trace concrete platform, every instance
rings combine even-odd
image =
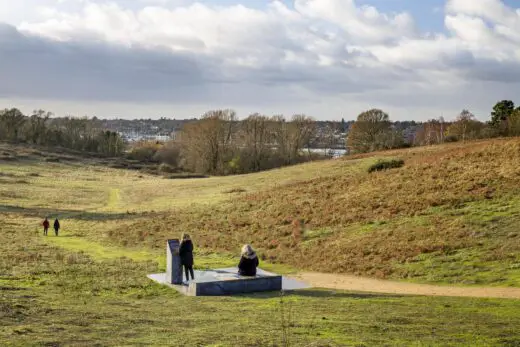
[[[167,285],[188,296],[215,296],[259,292],[287,290],[293,290],[309,288],[311,287],[305,283],[262,270],[257,268],[257,277],[246,277],[238,275],[238,268],[223,268],[225,269],[205,270],[203,271],[195,270],[195,280],[190,281],[184,285],[173,285],[168,282],[166,273],[155,274],[151,274],[146,277],[159,283]]]

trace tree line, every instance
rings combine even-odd
[[[442,117],[438,119],[431,119],[417,126],[411,135],[411,140],[407,141],[403,130],[397,127],[391,122],[387,113],[379,109],[371,109],[360,114],[348,133],[346,144],[348,149],[351,153],[363,153],[381,150],[407,147],[412,146],[420,146],[438,144],[446,142],[451,142],[507,136],[520,136],[520,106],[515,108],[514,102],[510,100],[503,100],[496,103],[492,110],[489,122],[482,122],[476,119],[474,114],[465,109],[451,122],[446,122]]]
[[[316,129],[314,120],[310,117],[303,115],[295,115],[288,121],[282,116],[275,116],[271,117],[259,114],[253,114],[243,120],[238,120],[236,114],[233,110],[216,110],[205,113],[198,121],[185,124],[176,140],[162,147],[158,148],[150,143],[135,147],[130,154],[136,158],[146,156],[166,163],[173,167],[180,167],[186,171],[216,175],[240,174],[260,171],[293,164],[313,159],[315,155],[301,151],[308,146],[315,133]]]
[[[318,122],[306,115],[295,115],[288,119],[281,115],[269,116],[256,113],[240,121],[233,110],[215,110],[207,112],[198,119],[185,122],[176,139],[165,144],[155,142],[144,142],[131,146],[127,154],[127,146],[117,132],[105,130],[103,120],[71,117],[53,118],[52,113],[38,110],[27,116],[15,108],[0,111],[0,141],[21,142],[47,146],[58,146],[82,151],[93,152],[108,156],[123,156],[140,161],[162,164],[165,170],[182,171],[216,175],[241,174],[266,170],[316,159],[323,157],[305,150],[311,148],[338,148],[343,142],[349,153],[363,153],[381,150],[503,136],[520,136],[520,109],[511,100],[502,100],[494,106],[488,122],[480,122],[469,110],[464,110],[452,121],[447,122],[443,119],[432,119],[422,123],[410,122],[392,122],[388,114],[381,109],[373,109],[362,112],[354,122]]]
[[[11,109],[0,110],[0,140],[16,143],[26,143],[45,146],[60,147],[99,154],[107,156],[118,156],[122,154],[124,150],[124,144],[120,136],[115,132],[105,130],[101,128],[95,119],[69,117],[59,118],[51,118],[53,114],[42,110],[36,110],[29,116],[24,115],[19,109],[13,108]]]

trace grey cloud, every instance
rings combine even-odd
[[[354,69],[342,67],[312,68],[296,65],[268,65],[260,69],[231,67],[218,58],[190,53],[177,53],[157,49],[151,50],[138,47],[127,48],[88,40],[81,42],[59,42],[33,36],[25,36],[9,25],[0,25],[0,75],[9,82],[0,84],[0,97],[7,98],[22,97],[44,99],[80,100],[89,101],[178,102],[219,101],[231,103],[258,102],[259,98],[266,102],[281,101],[288,97],[298,101],[298,96],[283,94],[291,85],[306,88],[316,93],[327,92],[358,92],[375,88],[384,88],[385,84],[374,78],[362,79]],[[364,76],[372,72],[364,71]],[[302,50],[297,54],[306,54]]]
[[[207,57],[179,53],[175,54],[158,50],[147,50],[143,48],[125,48],[101,43],[87,42],[81,43],[52,41],[40,38],[25,36],[10,26],[0,25],[0,75],[10,82],[0,84],[0,96],[6,97],[21,96],[36,98],[80,99],[107,101],[142,100],[168,100],[173,101],[200,98],[207,93],[206,86],[219,81],[219,75],[214,73],[217,62]]]
[[[287,105],[319,100],[331,96],[356,98],[396,105],[425,106],[437,107],[440,103],[454,105],[458,103],[451,88],[442,92],[417,90],[412,86],[417,82],[425,82],[419,71],[424,68],[400,67],[359,67],[339,63],[326,67],[310,66],[302,64],[279,64],[280,59],[266,59],[262,68],[241,68],[225,63],[224,58],[199,54],[175,52],[159,49],[131,48],[96,42],[90,38],[82,42],[59,42],[22,34],[14,27],[0,24],[0,74],[4,82],[0,84],[0,98],[7,99],[21,98],[88,102],[196,104],[226,104],[233,108],[248,105]],[[426,69],[443,69],[475,81],[515,82],[520,79],[520,70],[517,64],[501,64],[494,62],[477,60],[470,53],[462,51],[454,55],[447,55],[439,60],[439,67]],[[289,47],[307,60],[317,60],[316,54],[302,49],[295,45]],[[341,58],[357,60],[362,52],[349,52],[345,50]],[[334,56],[345,46],[340,41],[337,46],[333,46]],[[464,94],[464,102],[470,103],[470,95]]]
[[[439,59],[442,66],[450,68],[465,68],[473,66],[476,62],[474,55],[469,51],[465,50],[461,50],[453,54],[441,54],[440,59]]]
[[[476,62],[474,66],[462,70],[461,73],[464,77],[475,81],[492,82],[497,82],[511,84],[518,84],[520,80],[520,62],[499,62],[492,60],[481,60]]]

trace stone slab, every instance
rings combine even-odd
[[[178,239],[167,239],[166,254],[167,259],[166,261],[167,267],[166,271],[167,279],[168,283],[172,284],[176,284],[178,285],[182,284],[182,270],[180,257],[178,252],[179,250],[180,243]]]
[[[246,277],[238,275],[238,268],[223,268],[225,269],[205,270],[195,270],[195,280],[192,280],[182,285],[175,285],[168,282],[166,273],[154,274],[147,275],[147,277],[159,283],[167,285],[188,296],[204,296],[227,295],[270,291],[293,290],[311,288],[306,283],[265,271],[261,269],[257,269],[257,277]]]

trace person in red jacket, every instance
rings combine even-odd
[[[44,236],[47,236],[49,225],[50,227],[50,224],[47,218],[46,217],[43,223],[42,222],[44,229]]]

